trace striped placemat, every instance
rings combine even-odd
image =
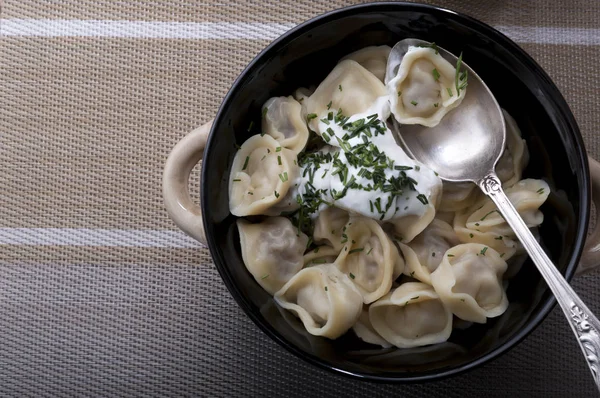
[[[304,364],[265,337],[237,307],[221,281],[206,249],[177,230],[167,216],[161,198],[161,169],[172,146],[189,131],[210,119],[235,78],[252,58],[274,38],[299,23],[320,13],[356,2],[304,0],[218,1],[154,0],[143,1],[7,0],[0,4],[0,212],[0,395],[95,395],[306,396],[375,395],[469,397],[482,396],[583,396],[594,388],[569,329],[557,310],[522,344],[499,359],[471,373],[433,384],[399,387],[366,384],[332,375]],[[464,12],[497,28],[522,45],[550,74],[574,111],[591,154],[600,158],[600,140],[596,130],[600,124],[600,2],[592,1],[440,0],[437,5]],[[598,274],[578,277],[573,284],[594,310],[599,311]],[[192,192],[198,192],[198,169],[192,177]]]

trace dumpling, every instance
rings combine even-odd
[[[303,101],[303,105],[308,121],[309,128],[321,136],[320,120],[328,117],[329,111],[335,114],[340,110],[346,116],[350,116],[365,112],[371,107],[377,98],[386,95],[386,89],[382,82],[374,75],[355,61],[349,60],[339,62],[311,96]]]
[[[284,285],[274,296],[277,303],[282,307],[293,312],[302,322],[309,333],[334,339],[342,335],[354,325],[361,313],[363,303],[362,296],[348,276],[339,271],[334,264],[323,264],[303,269]]]
[[[260,223],[252,224],[242,219],[237,221],[239,231],[242,256],[245,266],[255,279],[268,293],[273,294],[277,291],[297,273],[301,270],[304,265],[303,255],[309,238],[303,233],[298,231],[286,217],[270,217]]]
[[[466,93],[466,74],[461,74],[458,78],[456,68],[442,57],[435,48],[409,46],[407,52],[398,60],[391,60],[388,66],[386,78],[391,77],[387,84],[387,88],[391,104],[391,111],[397,121],[401,124],[418,124],[429,127],[435,127],[447,113],[458,106],[464,98]],[[397,66],[397,72],[394,71]]]
[[[416,215],[408,215],[390,220],[390,222],[394,228],[395,234],[400,241],[404,243],[410,242],[430,224],[435,217],[436,211],[435,206],[431,200],[428,204],[424,205],[425,207],[424,213],[420,216]],[[435,191],[430,198],[439,197]]]
[[[543,221],[543,214],[538,208],[547,200],[550,190],[548,185],[544,180],[530,179],[525,179],[506,189],[505,194],[524,220],[528,227],[535,227],[540,225]],[[480,204],[481,206],[467,217],[465,225],[469,229],[473,230],[477,229],[483,232],[493,232],[497,235],[509,236],[514,237],[515,235],[512,229],[505,220],[491,199],[486,197]]]
[[[504,151],[495,168],[497,174],[502,183],[503,189],[513,186],[517,181],[521,180],[522,173],[529,160],[529,154],[526,142],[521,136],[521,132],[515,120],[503,109],[502,109],[506,127],[506,146]]]
[[[430,225],[409,244],[399,243],[406,263],[405,274],[426,283],[431,284],[430,274],[436,270],[442,260],[443,256],[448,249],[461,243],[453,229],[449,224],[435,218]]]
[[[402,348],[414,347],[445,342],[450,336],[452,329],[452,314],[431,286],[418,282],[409,282],[401,285],[381,299],[371,305],[369,309],[369,318],[375,331],[387,341],[397,347]]]
[[[396,265],[402,264],[398,261],[399,254],[396,248],[378,223],[370,218],[353,216],[349,220],[342,235],[344,246],[335,262],[340,271],[348,275],[361,293],[365,304],[371,303],[388,293],[391,288]]]
[[[302,116],[302,105],[291,96],[286,97],[272,97],[263,105],[262,131],[276,139],[282,147],[290,149],[297,154],[303,150],[306,145],[309,135],[305,120]]]
[[[279,215],[279,212],[268,212],[270,208],[282,201],[290,189],[292,184],[298,173],[299,168],[295,163],[297,154],[286,148],[282,148],[280,143],[268,135],[255,135],[245,141],[236,154],[232,166],[229,182],[229,205],[231,213],[236,216],[263,215]]]
[[[363,48],[344,57],[341,61],[348,59],[358,62],[362,66],[370,72],[374,74],[377,78],[383,82],[385,77],[387,62],[391,49],[392,48],[386,45],[380,46],[371,46]]]
[[[503,275],[507,269],[507,264],[493,248],[480,244],[471,243],[458,245],[448,250],[443,257],[442,261],[436,270],[431,275],[431,281],[434,288],[443,302],[455,315],[464,320],[480,323],[485,323],[486,319],[501,315],[507,308],[508,302],[502,281]]]
[[[320,212],[315,222],[313,236],[315,244],[322,244],[330,246],[340,251],[344,246],[342,234],[344,233],[346,224],[347,224],[350,217],[348,211],[335,207],[329,207],[321,212]]]
[[[482,194],[476,184],[469,182],[455,182],[443,181],[442,193],[440,203],[437,209],[442,212],[446,212],[450,211],[455,212],[470,207]]]
[[[322,245],[310,250],[304,254],[304,258],[303,262],[305,267],[321,264],[329,263],[333,263],[339,254],[340,250],[334,248],[326,245]]]
[[[369,312],[368,307],[365,306],[358,320],[352,328],[356,335],[362,340],[366,342],[371,344],[378,345],[384,348],[388,348],[392,346],[391,344],[384,339],[376,332],[371,323],[369,316]]]
[[[297,89],[296,90],[293,95],[294,99],[300,103],[302,103],[306,98],[310,97],[315,90],[314,86],[310,88],[301,87]]]
[[[469,208],[457,213],[454,219],[454,229],[462,243],[481,243],[498,251],[505,261],[512,257],[516,252],[522,252],[523,248],[516,236],[497,209],[496,205],[488,197],[484,197]],[[530,179],[525,179],[506,189],[505,193],[510,201],[530,228],[539,226],[543,220],[543,213],[538,209],[548,197],[550,189],[547,183],[542,180]]]

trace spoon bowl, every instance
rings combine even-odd
[[[479,77],[466,63],[462,62],[462,70],[468,71],[468,85],[465,96],[460,106],[452,110],[444,116],[436,127],[426,127],[419,125],[400,125],[392,118],[397,137],[408,154],[437,172],[443,180],[455,182],[464,181],[478,182],[493,170],[504,149],[506,132],[504,119],[499,105],[489,89]],[[391,51],[386,70],[386,83],[395,76],[402,59],[410,47],[432,46],[432,43],[417,39],[404,39],[396,44]],[[458,60],[456,56],[440,47],[436,47],[440,55],[451,64],[456,65]]]

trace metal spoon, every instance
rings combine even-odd
[[[496,205],[534,262],[555,296],[569,322],[587,361],[597,387],[600,391],[600,322],[572,289],[540,246],[519,214],[505,195],[495,171],[495,166],[503,152],[506,133],[504,120],[501,109],[490,90],[472,69],[462,62],[462,67],[468,71],[468,86],[464,100],[457,108],[449,112],[437,126],[431,128],[418,125],[394,125],[397,134],[408,154],[436,171],[443,180],[454,182],[474,182]],[[411,46],[431,46],[430,42],[414,39],[406,39],[396,43],[389,56],[386,73],[386,83],[395,76],[403,57]],[[457,57],[445,50],[438,47],[439,54],[453,65],[457,64]]]

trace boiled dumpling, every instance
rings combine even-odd
[[[429,199],[428,203],[424,205],[424,211],[422,215],[408,215],[396,218],[389,221],[394,227],[395,235],[401,242],[406,243],[411,241],[429,225],[435,217],[436,213],[435,203],[439,202],[441,192],[441,183],[440,186],[434,186]]]
[[[314,87],[310,88],[301,87],[297,89],[296,90],[293,95],[294,99],[300,103],[302,103],[306,98],[310,97],[315,90],[315,88]]]
[[[282,210],[268,211],[272,207],[285,199],[298,172],[299,167],[295,164],[296,154],[289,149],[281,147],[281,144],[269,135],[255,135],[245,141],[236,154],[233,163],[229,183],[229,204],[231,213],[236,216],[264,215],[278,215]]]
[[[511,187],[505,190],[506,195],[528,227],[535,227],[540,225],[543,221],[543,214],[539,209],[548,197],[550,190],[548,185],[544,180],[528,179],[520,181]],[[469,229],[473,230],[477,229],[483,232],[492,232],[499,236],[509,236],[514,237],[515,235],[512,229],[498,210],[492,200],[486,197],[483,201],[478,204],[481,206],[469,214],[465,221],[465,226]]]
[[[445,306],[436,292],[431,286],[418,282],[408,282],[401,285],[381,299],[371,305],[369,311],[369,318],[375,331],[387,341],[397,347],[402,348],[407,348],[445,342],[450,336],[452,329],[452,314]]]
[[[399,254],[396,248],[378,223],[370,218],[357,216],[350,218],[348,223],[343,230],[342,235],[344,246],[335,262],[339,269],[350,277],[358,289],[362,293],[365,305],[371,303],[388,293],[391,288],[396,266],[402,264],[398,259]]]
[[[366,305],[359,318],[355,324],[352,328],[356,335],[362,340],[366,342],[371,344],[378,345],[384,348],[388,348],[392,346],[391,344],[384,339],[376,332],[371,323],[369,316],[369,311]]]
[[[320,125],[326,126],[320,119],[327,119],[329,113],[335,114],[339,111],[346,116],[350,116],[365,112],[371,107],[377,98],[386,95],[386,89],[382,82],[374,75],[355,61],[349,60],[339,62],[311,96],[303,101],[304,110],[307,116],[309,127],[318,134],[322,133]]]
[[[315,223],[313,236],[315,243],[327,245],[339,250],[343,248],[344,244],[342,234],[344,233],[344,229],[349,219],[349,213],[345,210],[335,207],[330,207],[319,213]]]
[[[502,183],[504,189],[512,186],[521,179],[522,173],[527,164],[529,159],[529,155],[526,142],[521,136],[521,132],[515,120],[503,109],[502,109],[506,127],[506,146],[504,151],[496,166],[496,172]]]
[[[449,248],[459,244],[460,242],[453,229],[449,224],[435,218],[430,225],[409,244],[399,243],[406,263],[405,274],[426,283],[431,284],[430,274],[435,271],[442,260],[444,254]]]
[[[507,269],[507,264],[493,248],[480,244],[471,243],[455,246],[447,251],[438,267],[431,275],[431,281],[440,298],[455,315],[464,320],[480,323],[485,323],[487,318],[499,316],[507,309],[508,302],[502,281],[503,275]]]
[[[361,313],[363,303],[362,296],[347,275],[340,272],[334,264],[323,264],[303,269],[284,285],[274,296],[277,303],[282,307],[291,311],[300,318],[309,333],[334,339],[342,335],[354,325]]]
[[[435,48],[410,46],[405,54],[399,61],[399,65],[388,64],[386,79],[391,106],[391,110],[396,120],[401,124],[418,124],[429,127],[435,127],[447,113],[458,106],[464,98],[466,93],[466,74],[461,74],[457,77],[456,68],[442,57]],[[395,66],[398,71],[394,73]],[[389,75],[391,79],[387,81]]]
[[[471,207],[456,214],[453,227],[462,243],[481,243],[491,247],[498,251],[505,261],[511,258],[514,254],[523,250],[522,245],[518,241],[515,234],[498,211],[496,206],[489,197],[484,197]],[[530,228],[539,226],[543,220],[543,213],[538,209],[547,199],[550,190],[548,184],[542,180],[530,179],[525,179],[506,189],[505,194]]]
[[[482,194],[476,184],[469,182],[454,182],[444,181],[443,183],[441,199],[438,207],[438,211],[445,212],[449,211],[453,212],[462,210],[471,206]]]
[[[322,245],[310,250],[304,254],[304,266],[306,267],[321,264],[329,263],[333,263],[338,256],[340,252],[340,250],[334,248],[326,245]]]
[[[303,233],[298,231],[286,217],[270,217],[260,223],[252,224],[240,218],[237,222],[240,236],[241,250],[244,263],[257,282],[272,295],[301,270],[304,264],[303,255],[309,238]]]
[[[277,97],[271,98],[263,105],[262,131],[276,139],[282,147],[290,149],[297,154],[303,150],[307,142],[309,135],[305,120],[302,116],[302,105],[291,96],[287,97]]]
[[[380,46],[371,46],[363,48],[348,55],[341,59],[343,60],[349,59],[357,62],[362,66],[369,71],[374,74],[377,78],[383,82],[385,77],[387,61],[392,47],[385,45]]]

